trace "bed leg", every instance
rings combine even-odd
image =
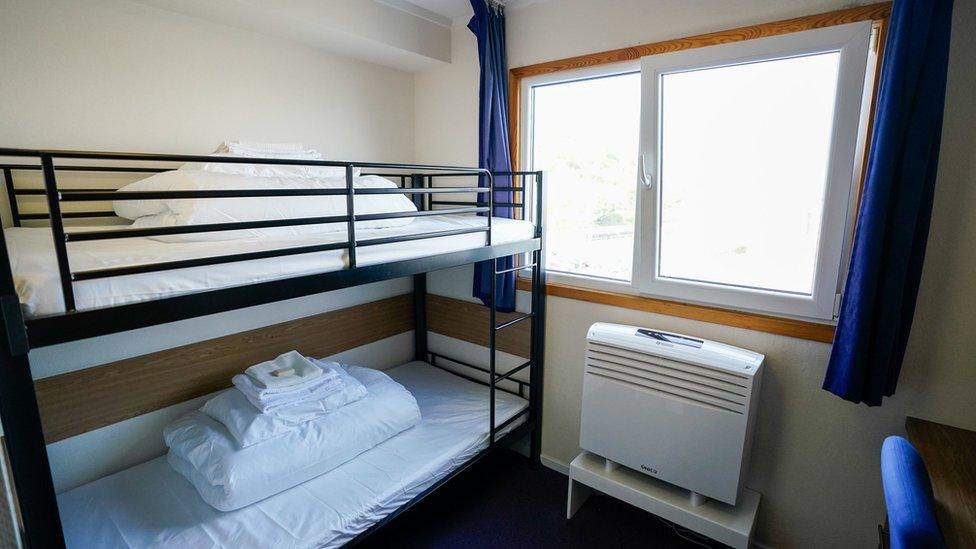
[[[25,546],[59,549],[65,545],[49,463],[29,360],[27,334],[12,276],[5,239],[0,233],[0,257],[4,263],[0,270],[0,321],[6,337],[0,337],[0,419],[3,423],[14,490],[16,494],[24,527]]]
[[[532,362],[530,373],[531,386],[530,391],[530,405],[532,409],[532,418],[534,425],[531,436],[530,447],[530,457],[533,467],[541,467],[542,429],[542,416],[544,377],[544,345],[546,312],[544,252],[541,247],[532,254],[532,259],[535,266],[532,270],[532,285],[531,289],[532,311],[536,315],[532,319],[531,349],[530,353]],[[537,227],[537,236],[542,237],[542,214],[541,207],[536,211]],[[540,171],[536,175],[536,182],[538,186],[538,196],[541,196],[542,175]]]
[[[533,469],[539,469],[541,466],[541,437],[537,436],[538,429],[533,429],[530,442],[529,456],[530,460],[530,464]]]
[[[421,273],[413,276],[413,301],[414,323],[414,360],[421,361],[429,361],[428,350],[426,303],[426,287],[427,277],[426,273]]]

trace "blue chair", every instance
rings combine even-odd
[[[888,520],[890,547],[894,549],[927,549],[945,548],[945,544],[936,519],[931,484],[925,465],[916,449],[904,438],[897,436],[890,436],[884,441],[881,454],[881,470]]]

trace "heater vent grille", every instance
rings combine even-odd
[[[671,398],[688,401],[714,409],[737,414],[745,414],[751,385],[751,378],[730,372],[694,364],[684,363],[601,343],[589,342],[586,355],[586,372]]]

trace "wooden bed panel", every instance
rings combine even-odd
[[[487,307],[475,303],[429,294],[427,303],[428,321],[428,330],[483,346],[488,346],[488,328],[489,312]],[[518,356],[529,358],[531,328],[532,318],[498,331],[496,343],[498,350]],[[523,313],[497,313],[496,323],[500,324],[521,315]]]
[[[408,294],[213,339],[38,380],[35,386],[46,442],[51,443],[229,387],[231,376],[241,372],[244,366],[270,359],[288,350],[297,349],[314,356],[327,356],[412,330],[412,296]]]
[[[270,326],[208,340],[38,380],[35,386],[46,442],[51,443],[217,391],[230,386],[230,379],[247,365],[270,359],[289,350],[296,349],[313,356],[327,356],[393,336],[413,329],[412,294],[390,298]],[[488,341],[488,308],[474,303],[428,294],[428,330],[487,347]],[[498,337],[498,350],[527,357],[529,353],[531,319],[502,330]],[[498,323],[514,318],[514,314],[498,313]]]

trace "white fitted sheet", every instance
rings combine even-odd
[[[348,254],[344,249],[321,252],[74,282],[76,309],[83,310],[162,298],[182,294],[342,269],[348,265]],[[68,243],[69,263],[73,271],[82,271],[309,245],[345,241],[346,232],[340,232],[273,238],[252,238],[213,242],[163,242],[149,238],[132,238]],[[26,316],[35,317],[65,312],[50,228],[19,228],[4,229],[16,287]],[[357,247],[357,264],[363,266],[476,248],[485,244],[485,233],[467,234],[388,244]],[[357,240],[477,227],[485,224],[486,219],[468,214],[423,217],[401,227],[357,230]],[[497,244],[533,238],[534,230],[530,222],[494,217],[492,224],[493,242]]]
[[[422,362],[412,362],[385,372],[415,395],[421,410],[422,422],[323,475],[250,506],[230,512],[218,512],[204,502],[188,482],[168,466],[164,456],[60,494],[58,502],[68,548],[151,548],[160,547],[230,548],[267,547],[271,548],[339,547],[447,475],[488,444],[488,388],[440,370]],[[511,417],[528,405],[526,400],[504,392],[496,392],[496,425]],[[525,421],[523,416],[505,429],[511,429]]]

